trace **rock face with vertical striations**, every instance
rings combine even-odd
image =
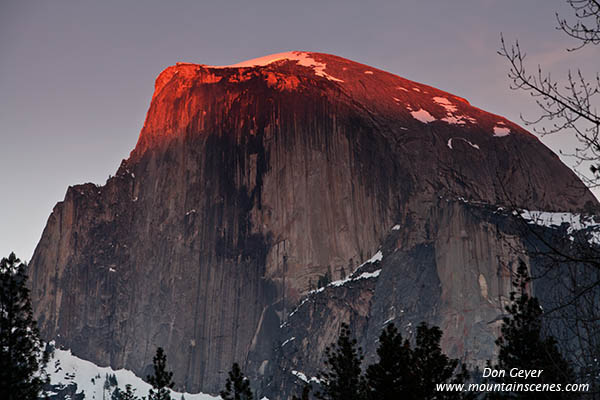
[[[424,319],[437,323],[445,330],[443,345],[450,354],[477,363],[492,355],[497,325],[488,323],[498,316],[510,288],[508,273],[514,257],[487,217],[468,212],[468,204],[513,205],[537,210],[576,211],[597,202],[572,172],[534,136],[508,120],[473,107],[464,99],[374,68],[331,55],[291,51],[226,67],[186,64],[170,66],[157,77],[153,99],[135,149],[104,186],[86,184],[69,187],[64,200],[55,206],[31,262],[32,298],[43,336],[98,364],[125,367],[145,377],[157,346],[164,346],[179,389],[217,393],[233,361],[238,361],[272,399],[288,390],[302,369],[307,375],[318,370],[324,346],[334,339],[340,322],[349,322],[372,357],[375,339],[385,320],[395,319],[407,329]],[[340,283],[309,295],[311,288],[328,270]],[[383,259],[352,272],[381,248]],[[518,234],[499,233],[516,246],[523,246]]]

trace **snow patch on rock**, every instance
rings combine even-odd
[[[586,230],[589,244],[600,245],[600,216],[592,216],[575,213],[563,212],[552,212],[538,211],[522,210],[519,215],[530,224],[553,228],[557,228],[567,223],[567,233],[570,240],[574,240],[573,235],[580,231]]]
[[[347,283],[360,280],[360,279],[364,279],[375,278],[379,276],[381,271],[381,269],[375,271],[362,273],[361,275],[354,277],[349,277],[345,279],[341,280],[337,280],[332,282],[327,285],[329,287],[336,287],[345,285]]]
[[[301,380],[306,383],[314,382],[316,383],[320,383],[320,380],[316,377],[311,377],[309,380],[305,374],[299,371],[294,370],[290,372],[292,373],[292,374]]]
[[[409,111],[412,116],[412,117],[424,123],[428,123],[432,122],[436,120],[429,112],[423,109],[420,109],[416,111]]]
[[[451,102],[451,101],[444,97],[436,97],[438,96],[432,98],[434,102],[441,106],[446,110],[446,116],[440,120],[452,124],[462,125],[468,122],[475,123],[476,121],[474,118],[464,115],[457,113],[458,109],[456,105]]]
[[[432,97],[433,101],[438,104],[445,108],[447,112],[452,113],[456,112],[457,111],[457,107],[451,102],[446,98],[442,97]]]
[[[461,140],[468,144],[472,147],[478,150],[480,150],[480,149],[479,145],[475,144],[464,138],[460,137],[456,137],[454,138],[450,138],[447,143],[447,146],[451,149],[453,149],[452,143],[454,139],[459,140]]]
[[[348,277],[344,279],[330,282],[327,286],[316,289],[308,292],[307,295],[300,303],[288,316],[288,318],[293,316],[310,298],[314,294],[322,292],[328,287],[337,287],[345,285],[345,284],[363,279],[367,279],[376,278],[380,275],[381,269],[371,272],[365,272],[357,276],[353,276],[359,269],[367,264],[372,263],[379,262],[383,260],[383,254],[381,250],[379,250],[369,259],[364,262],[358,266],[354,272]]]
[[[383,254],[381,250],[379,250],[369,259],[360,265],[359,268],[367,264],[372,263],[383,260]]]
[[[493,127],[494,137],[501,137],[508,136],[511,132],[512,131],[508,128],[503,126],[497,125]]]

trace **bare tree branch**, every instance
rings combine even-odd
[[[556,16],[558,24],[557,29],[562,31],[572,38],[579,40],[582,43],[568,51],[575,51],[589,44],[595,45],[600,44],[600,2],[593,0],[568,0],[569,5],[573,8],[576,19],[575,24],[570,24],[566,19],[561,17],[557,12]]]
[[[521,117],[526,125],[537,125],[532,130],[541,135],[564,133],[573,133],[579,144],[573,153],[562,153],[575,159],[575,167],[583,181],[591,187],[600,186],[600,115],[598,111],[600,88],[600,74],[596,73],[594,79],[586,79],[580,69],[569,70],[565,82],[561,84],[552,78],[550,73],[544,72],[539,64],[535,73],[530,73],[525,65],[526,54],[522,51],[518,41],[509,47],[501,35],[501,46],[498,53],[509,61],[510,65],[508,76],[511,81],[511,89],[527,91],[533,97],[541,112],[538,117],[531,120]],[[571,23],[557,14],[558,29],[580,42],[578,46],[566,50],[573,51],[588,45],[600,45],[600,2],[596,0],[566,0],[575,13],[576,23]],[[587,166],[592,174],[585,174],[579,169],[583,166]]]

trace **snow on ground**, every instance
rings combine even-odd
[[[424,123],[427,123],[432,122],[436,120],[429,112],[423,109],[420,109],[416,111],[409,111],[412,116],[412,117]]]
[[[282,60],[287,60],[296,61],[298,65],[312,68],[315,72],[315,75],[327,78],[333,81],[342,82],[344,81],[330,75],[325,72],[326,64],[315,60],[306,52],[293,51],[291,52],[285,52],[273,54],[245,61],[235,64],[223,66],[206,66],[210,68],[240,68],[247,67],[264,66]]]
[[[568,224],[567,233],[572,241],[573,239],[573,234],[583,230],[587,230],[589,234],[588,239],[589,243],[593,244],[600,245],[600,217],[564,212],[556,212],[534,211],[524,210],[519,213],[528,223],[540,226],[551,227],[559,227],[564,224]]]
[[[105,384],[107,380],[107,376],[115,376],[118,386],[121,390],[125,390],[125,385],[130,384],[138,397],[147,396],[149,390],[151,386],[138,377],[131,371],[123,369],[115,370],[109,367],[100,367],[91,362],[79,358],[71,354],[70,350],[55,349],[54,354],[47,365],[47,371],[50,376],[50,383],[53,385],[62,385],[66,386],[76,382],[77,386],[77,393],[83,392],[86,400],[99,399],[109,399],[114,389],[114,385],[105,390]],[[180,399],[183,394],[184,398],[188,400],[216,400],[221,398],[201,393],[196,394],[181,393],[172,391],[171,396],[175,399]]]

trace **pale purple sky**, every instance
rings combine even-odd
[[[4,191],[0,199],[0,257],[13,250],[24,260],[30,259],[53,206],[63,199],[68,186],[85,182],[104,183],[135,145],[152,95],[154,80],[162,69],[179,61],[218,65],[230,64],[264,55],[291,50],[304,50],[331,53],[380,68],[409,79],[431,85],[466,98],[474,105],[520,123],[519,114],[535,116],[536,108],[526,95],[508,90],[506,61],[497,55],[500,31],[510,40],[519,38],[533,65],[541,63],[560,76],[570,65],[580,67],[592,73],[599,63],[599,48],[591,48],[571,55],[564,50],[574,43],[555,29],[555,11],[570,17],[570,10],[563,0],[472,0],[306,1],[96,1],[47,1],[7,0],[0,3],[0,185]],[[573,140],[564,136],[542,140],[555,150],[572,147]]]

